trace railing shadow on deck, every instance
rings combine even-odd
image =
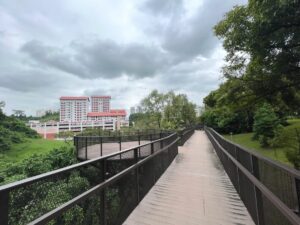
[[[117,225],[123,223],[127,217],[160,177],[174,159],[178,152],[178,144],[182,144],[194,133],[194,128],[184,130],[178,134],[176,132],[152,142],[124,150],[105,156],[86,161],[60,169],[6,185],[0,187],[0,225],[37,224],[61,225],[66,224],[86,224]]]
[[[242,147],[227,140],[211,128],[206,127],[205,131],[224,167],[224,168],[248,210],[255,223],[261,225],[299,225],[300,223],[299,213],[300,199],[300,173],[299,171],[274,161]]]

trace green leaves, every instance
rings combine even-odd
[[[186,95],[182,94],[177,95],[172,91],[165,94],[161,93],[154,89],[147,97],[143,99],[141,103],[144,113],[136,115],[131,117],[131,119],[135,119],[135,125],[141,128],[148,127],[152,128],[156,128],[175,129],[187,126],[194,123],[196,119],[195,105],[189,101]]]
[[[269,146],[271,141],[276,135],[282,127],[281,127],[279,118],[276,115],[271,105],[265,103],[260,108],[259,107],[255,113],[254,118],[253,130],[254,134],[254,139],[258,139],[263,147]]]

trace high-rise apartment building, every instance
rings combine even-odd
[[[89,97],[78,97],[64,96],[60,98],[60,120],[61,122],[66,121],[71,122],[86,121],[87,119],[87,114],[89,110]]]
[[[109,112],[110,110],[110,104],[111,96],[91,96],[91,112]]]

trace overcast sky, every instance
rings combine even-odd
[[[246,0],[130,0],[30,0],[23,1],[17,0],[0,0],[0,99],[6,102],[5,112],[11,113],[12,109],[22,109],[28,114],[35,114],[36,110],[43,109],[58,109],[60,96],[70,96],[112,95],[112,107],[128,109],[135,105],[153,89],[165,92],[172,90],[178,93],[185,93],[195,104],[202,105],[202,100],[211,90],[216,89],[221,80],[220,70],[225,54],[220,42],[213,34],[212,28],[234,5],[243,4]]]

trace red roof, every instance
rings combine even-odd
[[[110,110],[110,112],[90,112],[87,114],[89,118],[90,117],[111,117],[122,116],[126,116],[126,110]]]
[[[89,98],[90,97],[80,96],[63,96],[59,98],[61,99],[59,100],[88,100]]]
[[[111,99],[111,96],[91,96],[91,98],[107,98]]]

